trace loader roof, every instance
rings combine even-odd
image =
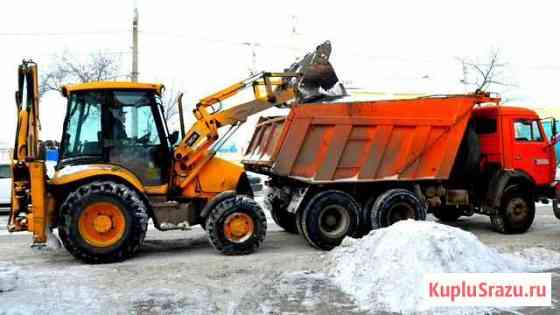
[[[65,96],[78,91],[95,90],[121,90],[126,89],[137,90],[153,90],[160,95],[164,86],[162,84],[150,83],[143,83],[124,81],[99,81],[93,82],[66,85],[62,87],[62,94]]]

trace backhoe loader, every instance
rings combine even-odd
[[[55,227],[64,247],[75,257],[89,263],[99,263],[121,261],[134,255],[142,245],[150,218],[158,230],[188,229],[198,224],[204,227],[214,248],[226,255],[248,254],[256,250],[264,240],[267,226],[265,216],[261,208],[253,199],[248,179],[242,166],[217,157],[216,152],[249,116],[274,106],[285,106],[295,102],[305,102],[330,93],[341,86],[328,60],[332,49],[328,41],[286,70],[278,73],[262,72],[200,100],[192,110],[197,122],[185,133],[182,103],[178,102],[181,121],[181,141],[177,132],[169,133],[160,98],[164,87],[160,84],[125,82],[93,82],[63,86],[62,93],[68,100],[63,128],[59,158],[54,176],[47,179],[44,161],[39,159],[38,145],[40,125],[37,64],[26,60],[18,67],[18,89],[16,93],[18,120],[12,164],[13,180],[9,232],[30,231],[33,235],[33,246],[45,246],[49,234]],[[247,88],[252,88],[254,99],[223,109],[219,104]],[[228,130],[220,136],[219,129],[228,126]]]

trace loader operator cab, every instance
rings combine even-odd
[[[60,169],[67,165],[102,163],[114,164],[127,169],[138,176],[144,185],[149,186],[165,184],[170,161],[170,147],[167,127],[163,118],[159,90],[150,85],[123,82],[120,87],[116,81],[108,84],[101,83],[89,83],[67,87],[65,91],[68,102],[60,151],[60,160],[56,169]]]

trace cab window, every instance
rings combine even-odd
[[[0,179],[11,178],[11,169],[10,165],[0,165]]]
[[[114,94],[114,104],[110,107],[112,132],[116,144],[123,140],[128,140],[126,145],[160,145],[160,138],[154,116],[152,110],[153,97],[150,93],[142,91],[116,91]]]
[[[101,136],[101,108],[104,98],[102,93],[98,92],[77,93],[70,97],[67,115],[67,124],[63,140],[62,158],[81,156],[102,155]]]
[[[544,141],[539,127],[538,121],[534,120],[522,120],[520,121],[516,121],[514,124],[515,140],[519,142],[539,142]]]
[[[488,118],[481,118],[483,119],[479,119],[475,120],[475,125],[474,123],[476,133],[480,135],[487,134],[492,134],[496,133],[497,129],[497,123],[496,119]]]

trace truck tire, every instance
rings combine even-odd
[[[359,226],[360,220],[360,208],[358,204],[351,195],[341,191],[333,190],[328,190],[319,193],[312,197],[299,215],[298,222],[301,233],[310,245],[316,248],[324,250],[330,250],[340,244],[346,235],[352,235]]]
[[[454,208],[448,207],[442,207],[434,209],[433,209],[432,213],[439,221],[444,222],[454,222],[458,220],[458,218],[462,216],[461,212]]]
[[[81,186],[69,194],[61,206],[61,218],[58,229],[60,238],[65,248],[75,257],[89,263],[104,263],[121,261],[131,257],[136,253],[143,243],[147,230],[148,218],[146,206],[137,192],[125,185],[109,181],[95,181]]]
[[[373,205],[377,198],[376,196],[372,196],[365,202],[361,209],[362,209],[360,216],[360,226],[353,232],[352,237],[356,238],[360,238],[368,234],[371,230],[371,209]]]
[[[215,249],[226,255],[244,255],[249,254],[257,250],[265,239],[267,226],[266,221],[266,217],[262,209],[254,200],[247,196],[241,195],[236,195],[229,198],[225,198],[215,203],[208,216],[206,225],[209,241]]]
[[[514,185],[505,189],[502,199],[501,206],[497,215],[491,215],[491,223],[496,231],[506,234],[518,234],[526,232],[531,226],[534,220],[535,214],[535,206],[534,202],[530,196],[522,191],[519,186]]]
[[[379,196],[370,210],[371,218],[370,220],[372,229],[375,229],[389,226],[400,220],[412,219],[419,220],[426,220],[426,208],[415,194],[405,189],[390,189]]]
[[[298,229],[296,223],[296,215],[287,211],[285,206],[277,200],[265,198],[265,202],[266,206],[270,212],[272,218],[275,223],[287,232],[293,234],[298,234]]]

